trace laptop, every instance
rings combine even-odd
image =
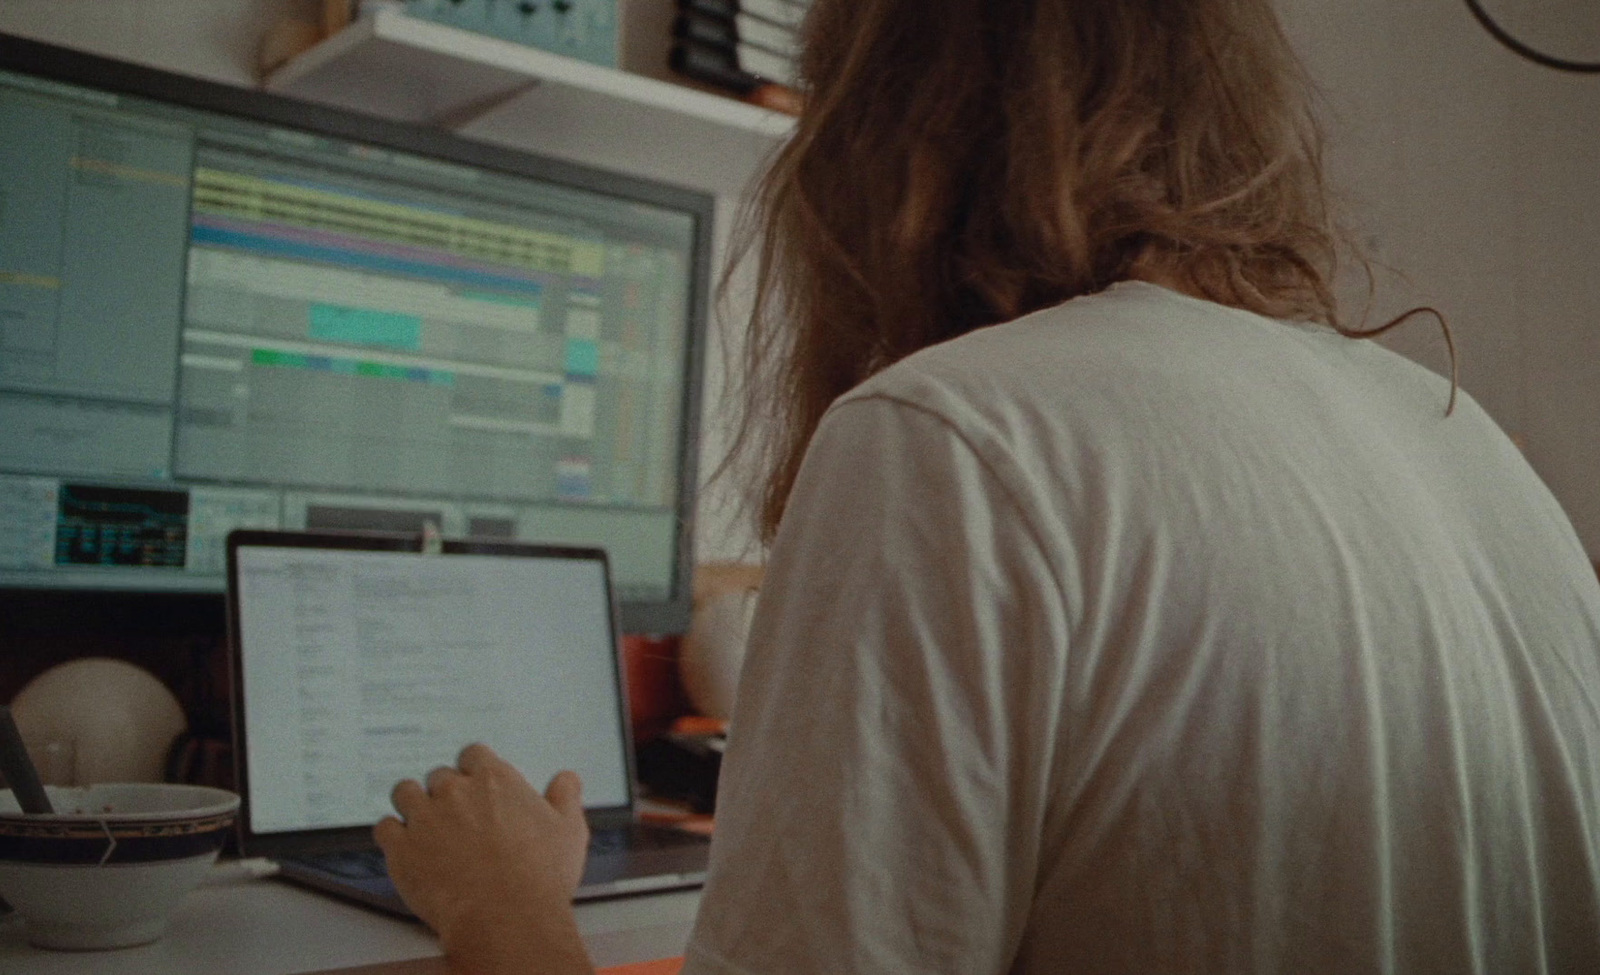
[[[580,773],[593,840],[577,900],[698,886],[706,873],[710,841],[704,836],[636,821],[631,734],[621,675],[616,609],[604,550],[493,541],[445,541],[393,534],[235,530],[227,541],[229,645],[237,778],[242,800],[238,822],[240,854],[275,859],[284,878],[400,915],[410,915],[388,877],[370,827],[392,811],[388,797],[395,783],[453,763],[466,743],[485,741],[541,790],[555,772],[568,768]]]

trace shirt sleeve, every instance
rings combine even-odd
[[[1028,921],[1050,788],[1066,642],[1063,600],[1044,548],[993,470],[947,421],[913,404],[869,396],[835,406],[813,439],[769,562],[740,685],[719,794],[712,866],[684,973],[995,973],[1007,971]]]

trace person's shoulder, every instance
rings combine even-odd
[[[1313,427],[1333,415],[1388,424],[1430,424],[1449,398],[1449,380],[1375,343],[1345,336],[1322,324],[1273,319],[1143,282],[1128,282],[926,348],[887,368],[838,400],[836,410],[863,401],[884,401],[934,414],[975,441],[985,439],[1013,444],[1044,438],[1130,443],[1156,436],[1209,442],[1219,425],[1262,434]],[[1469,413],[1475,408],[1463,392],[1460,405]]]
[[[1101,382],[1120,383],[1171,358],[1175,345],[1217,337],[1217,322],[1241,313],[1150,285],[1127,281],[1105,290],[1044,309],[1007,322],[982,328],[922,350],[880,372],[840,399],[839,404],[870,398],[888,399],[932,408],[954,399],[990,402],[1047,392],[1052,396],[1070,395],[1074,389],[1086,392]]]

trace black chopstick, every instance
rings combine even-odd
[[[27,752],[8,705],[0,705],[0,770],[16,797],[23,812],[30,814],[49,814],[53,812],[53,808],[41,783],[35,767]]]

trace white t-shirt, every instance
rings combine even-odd
[[[826,416],[804,465],[768,567],[737,704],[719,803],[713,866],[684,973],[762,973],[1452,973],[1600,972],[1600,585],[1563,512],[1511,443],[1469,397],[1446,419],[1447,382],[1376,344],[1255,316],[1144,284],[1128,283],[912,355],[841,399]]]

